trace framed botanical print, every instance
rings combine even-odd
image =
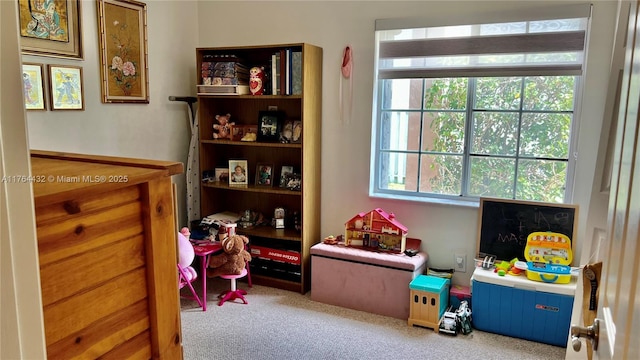
[[[84,110],[83,81],[82,72],[82,68],[78,66],[62,65],[48,65],[49,81],[49,88],[50,110]]]
[[[18,0],[19,8],[19,22],[21,50],[23,54],[76,59],[83,59],[81,23],[81,0]]]
[[[46,105],[44,91],[43,68],[43,64],[25,63],[22,66],[23,90],[24,94],[25,108],[28,110],[46,110]]]
[[[102,98],[102,103],[149,103],[148,55],[147,42],[147,22],[146,3],[131,0],[98,0],[99,30],[100,69]]]

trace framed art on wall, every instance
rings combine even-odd
[[[21,50],[22,54],[77,59],[83,59],[82,44],[80,0],[18,0],[19,8],[19,21]]]
[[[248,185],[247,160],[229,160],[229,185]]]
[[[50,110],[84,110],[83,82],[82,73],[82,67],[66,65],[54,65],[48,64],[49,82],[49,88]]]
[[[102,99],[102,103],[149,103],[149,94],[147,34],[147,22],[146,3],[130,0],[98,0],[100,67]]]
[[[46,110],[46,105],[44,93],[43,68],[43,64],[25,63],[22,66],[23,89],[24,93],[25,108],[28,110]]]

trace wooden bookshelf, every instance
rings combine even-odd
[[[319,47],[303,43],[261,46],[215,47],[196,48],[198,85],[202,84],[202,63],[208,59],[232,55],[247,67],[262,66],[268,71],[273,53],[288,49],[302,53],[302,95],[230,95],[198,94],[199,107],[198,114],[200,137],[200,172],[228,167],[229,160],[247,160],[248,186],[231,186],[222,182],[201,183],[201,212],[203,216],[225,211],[240,213],[247,209],[259,212],[267,219],[272,219],[276,207],[284,207],[289,219],[294,212],[299,214],[301,230],[295,230],[289,220],[285,229],[276,229],[270,226],[261,226],[245,229],[238,227],[237,232],[247,235],[252,243],[289,251],[299,252],[302,263],[292,270],[295,274],[288,273],[281,276],[276,264],[262,261],[259,266],[252,264],[252,279],[255,283],[305,293],[310,289],[310,247],[320,241],[320,196],[321,142],[322,51]],[[302,137],[301,143],[253,142],[213,139],[213,126],[216,122],[215,115],[231,114],[231,121],[239,125],[258,125],[259,112],[268,110],[273,106],[284,114],[284,120],[299,120],[302,124]],[[293,166],[295,172],[302,176],[301,191],[279,187],[281,166]],[[272,186],[255,186],[256,165],[264,163],[273,165]]]

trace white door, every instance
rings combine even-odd
[[[620,91],[620,103],[613,162],[609,202],[606,241],[604,247],[602,274],[598,300],[597,318],[599,322],[599,336],[598,345],[593,354],[595,359],[640,359],[640,283],[640,246],[639,242],[640,216],[640,148],[638,144],[639,138],[640,82],[640,27],[638,16],[640,8],[640,0],[632,1],[629,13],[629,23],[622,19],[622,25],[627,24],[624,70]],[[582,298],[583,293],[575,295]]]

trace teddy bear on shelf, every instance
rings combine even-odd
[[[231,114],[224,115],[216,115],[215,118],[218,122],[218,124],[214,124],[213,127],[214,131],[213,136],[214,139],[231,139],[231,126],[235,125],[235,123],[230,121]]]
[[[225,238],[221,242],[223,253],[211,256],[209,259],[207,273],[207,277],[215,277],[226,274],[241,274],[246,265],[246,262],[251,261],[251,255],[244,249],[249,240],[246,236],[234,234]]]
[[[178,263],[182,268],[185,275],[187,281],[191,282],[197,278],[197,273],[195,269],[191,266],[195,257],[195,254],[193,246],[189,240],[190,235],[190,231],[187,227],[183,227],[178,234]]]

